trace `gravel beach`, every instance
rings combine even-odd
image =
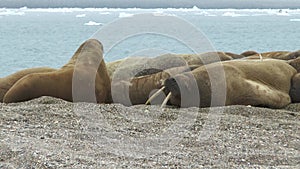
[[[140,105],[128,107],[118,104],[69,103],[62,100],[49,97],[43,97],[28,102],[9,104],[0,104],[0,168],[300,168],[300,104],[292,104],[283,109],[273,109],[244,106],[233,106],[210,108],[187,108],[183,109],[173,108],[166,108],[162,109],[158,106],[152,106]]]

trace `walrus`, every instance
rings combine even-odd
[[[272,52],[258,53],[254,51],[247,51],[241,54],[245,56],[245,59],[259,59],[261,57],[265,59],[270,58],[274,59],[287,60],[291,60],[299,57],[300,55],[300,51],[291,52],[287,51],[276,51]]]
[[[176,67],[180,67],[190,65],[202,65],[216,62],[242,58],[243,56],[227,52],[206,52],[208,53],[194,54],[170,54],[172,53],[165,54],[151,58],[147,57],[131,57],[111,62],[107,63],[107,68],[111,79],[116,78],[122,79],[123,76],[128,76],[128,73],[132,73],[130,77],[136,76],[136,73],[143,72],[142,74],[147,76],[147,72],[151,74],[156,73],[158,71],[153,71],[154,69],[162,71],[165,70]],[[149,71],[143,71],[147,69]],[[115,78],[114,75],[118,75]],[[152,70],[149,68],[153,68]]]
[[[261,106],[273,108],[281,108],[291,103],[291,99],[289,95],[292,77],[297,73],[296,69],[285,61],[274,59],[267,59],[263,61],[257,60],[235,60],[209,64],[205,66],[202,66],[192,71],[179,74],[165,80],[164,85],[164,91],[170,104],[181,107],[190,107],[194,106],[203,107],[233,105],[244,105]],[[210,72],[214,72],[219,69],[224,70],[225,76],[223,80],[216,73],[212,76],[208,76]],[[214,85],[215,89],[225,89],[225,91],[216,90],[215,92],[221,92],[219,93],[212,93],[212,86]],[[190,83],[195,79],[197,91],[193,90],[193,84]],[[215,101],[211,100],[213,94],[215,97]],[[211,85],[211,81],[217,82],[216,83]],[[223,91],[226,95],[221,95]],[[180,96],[186,96],[183,98]]]
[[[29,74],[35,73],[52,72],[56,70],[56,69],[51,68],[47,67],[40,67],[38,68],[32,68],[19,71],[3,78],[0,78],[0,102],[3,102],[3,98],[4,96],[11,87],[19,80],[23,77]]]
[[[18,102],[25,101],[43,96],[50,96],[63,99],[67,101],[81,102],[91,102],[104,103],[109,102],[110,88],[110,81],[103,58],[103,48],[101,43],[95,39],[89,39],[80,46],[68,63],[61,68],[55,71],[43,73],[34,73],[26,75],[15,83],[6,93],[3,100],[6,103]],[[88,89],[92,89],[92,92]]]
[[[195,69],[199,67],[201,65],[192,65],[188,66],[184,66],[171,68],[166,70],[152,69],[148,70],[144,70],[142,73],[140,72],[136,76],[129,80],[119,80],[115,82],[112,82],[112,91],[113,101],[119,103],[121,103],[127,106],[131,105],[142,104],[146,103],[146,102],[151,94],[151,92],[162,87],[163,85],[164,80],[165,80],[177,74],[190,71]],[[151,73],[148,72],[150,71]]]
[[[291,88],[289,94],[291,98],[292,103],[300,103],[300,73],[298,73],[294,76],[293,77],[291,83]]]
[[[134,57],[122,62],[116,61],[112,66],[118,65],[118,69],[114,73],[114,77],[111,77],[112,81],[112,93],[113,101],[126,105],[130,105],[141,104],[145,103],[151,94],[152,91],[161,87],[164,80],[179,73],[190,71],[200,66],[220,61],[230,60],[234,59],[232,57],[223,52],[207,52],[209,53],[197,54],[167,54],[163,55],[153,58],[148,58]],[[234,58],[241,58],[231,53],[229,54],[236,57]]]
[[[245,57],[251,56],[254,55],[259,55],[259,53],[255,51],[246,51],[240,54],[241,55]]]
[[[291,88],[289,93],[292,101],[292,103],[299,103],[300,101],[300,57],[297,58],[292,60],[290,60],[287,62],[297,70],[297,74],[294,76],[293,77],[291,81]]]

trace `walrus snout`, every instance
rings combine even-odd
[[[180,88],[175,78],[169,78],[165,80],[164,83],[165,88],[164,92],[168,95],[170,92],[172,95],[170,99],[171,104],[177,106],[181,106],[181,97]]]
[[[181,95],[180,94],[180,89],[178,84],[174,78],[168,78],[170,79],[166,79],[164,83],[165,88],[166,86],[165,92],[167,93],[171,92],[173,96]]]
[[[293,52],[289,54],[288,55],[288,59],[295,59],[299,57],[300,57],[300,50]]]
[[[175,106],[184,107],[198,106],[200,102],[198,87],[193,75],[190,73],[185,73],[166,79],[164,83],[165,88],[165,92],[167,95],[171,92],[171,96],[169,100],[170,104]]]

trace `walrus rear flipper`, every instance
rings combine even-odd
[[[64,78],[60,78],[62,77],[62,73],[34,73],[26,76],[21,79],[10,89],[8,91],[4,97],[3,101],[5,102],[3,103],[10,103],[27,101],[33,99],[38,98],[42,96],[50,96],[63,99],[67,101],[72,101],[72,98],[68,96],[72,95],[72,89],[66,86],[71,86],[72,80],[71,75],[72,77],[72,72],[69,72],[70,77],[68,76],[64,76]]]
[[[102,103],[107,102],[110,92],[110,80],[103,58],[103,48],[100,42],[94,39],[90,39],[82,44],[68,63],[60,69],[49,73],[34,73],[26,76],[21,79],[14,85],[9,90],[4,97],[4,102],[6,103],[26,101],[32,99],[42,96],[51,96],[63,99],[67,101],[84,102],[93,102]]]
[[[54,69],[46,67],[42,67],[40,68],[33,68],[22,70],[10,75],[3,78],[0,78],[0,102],[3,102],[3,99],[8,90],[19,80],[25,76],[29,74],[35,73],[52,72],[56,70],[57,69]]]

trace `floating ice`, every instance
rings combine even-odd
[[[290,14],[286,11],[284,12],[280,12],[276,13],[276,15],[281,16],[290,16]]]
[[[221,15],[223,16],[236,17],[247,16],[249,15],[238,14],[234,12],[226,12]]]
[[[128,13],[122,12],[120,13],[119,14],[119,18],[131,17],[135,14],[133,14]]]
[[[89,21],[89,22],[84,24],[84,25],[89,26],[95,26],[104,25],[102,23],[98,23],[93,21]]]
[[[76,15],[77,18],[81,18],[86,17],[86,14],[80,14]]]
[[[105,15],[110,15],[112,13],[108,12],[101,12],[98,14]]]
[[[127,8],[123,9],[119,8],[30,8],[24,7],[17,9],[12,9],[0,8],[0,16],[19,15],[23,15],[28,12],[40,12],[57,13],[76,12],[80,13],[95,12],[99,12],[100,15],[109,15],[112,13],[119,13],[120,18],[133,16],[133,13],[172,13],[171,15],[175,15],[173,13],[180,12],[186,12],[187,14],[207,16],[227,16],[231,17],[252,16],[300,16],[300,9],[201,9],[195,6],[191,8],[157,8],[151,9],[131,8]]]
[[[20,16],[25,15],[25,12],[17,10],[11,9],[1,9],[0,12],[0,16],[14,16],[12,15],[16,16]]]
[[[218,15],[212,14],[208,13],[210,12],[204,11],[199,12],[195,13],[195,15],[208,16],[216,16]]]
[[[193,6],[193,8],[191,9],[196,10],[200,10],[197,6]]]
[[[300,22],[300,19],[298,18],[294,18],[296,19],[290,19],[291,22]]]

